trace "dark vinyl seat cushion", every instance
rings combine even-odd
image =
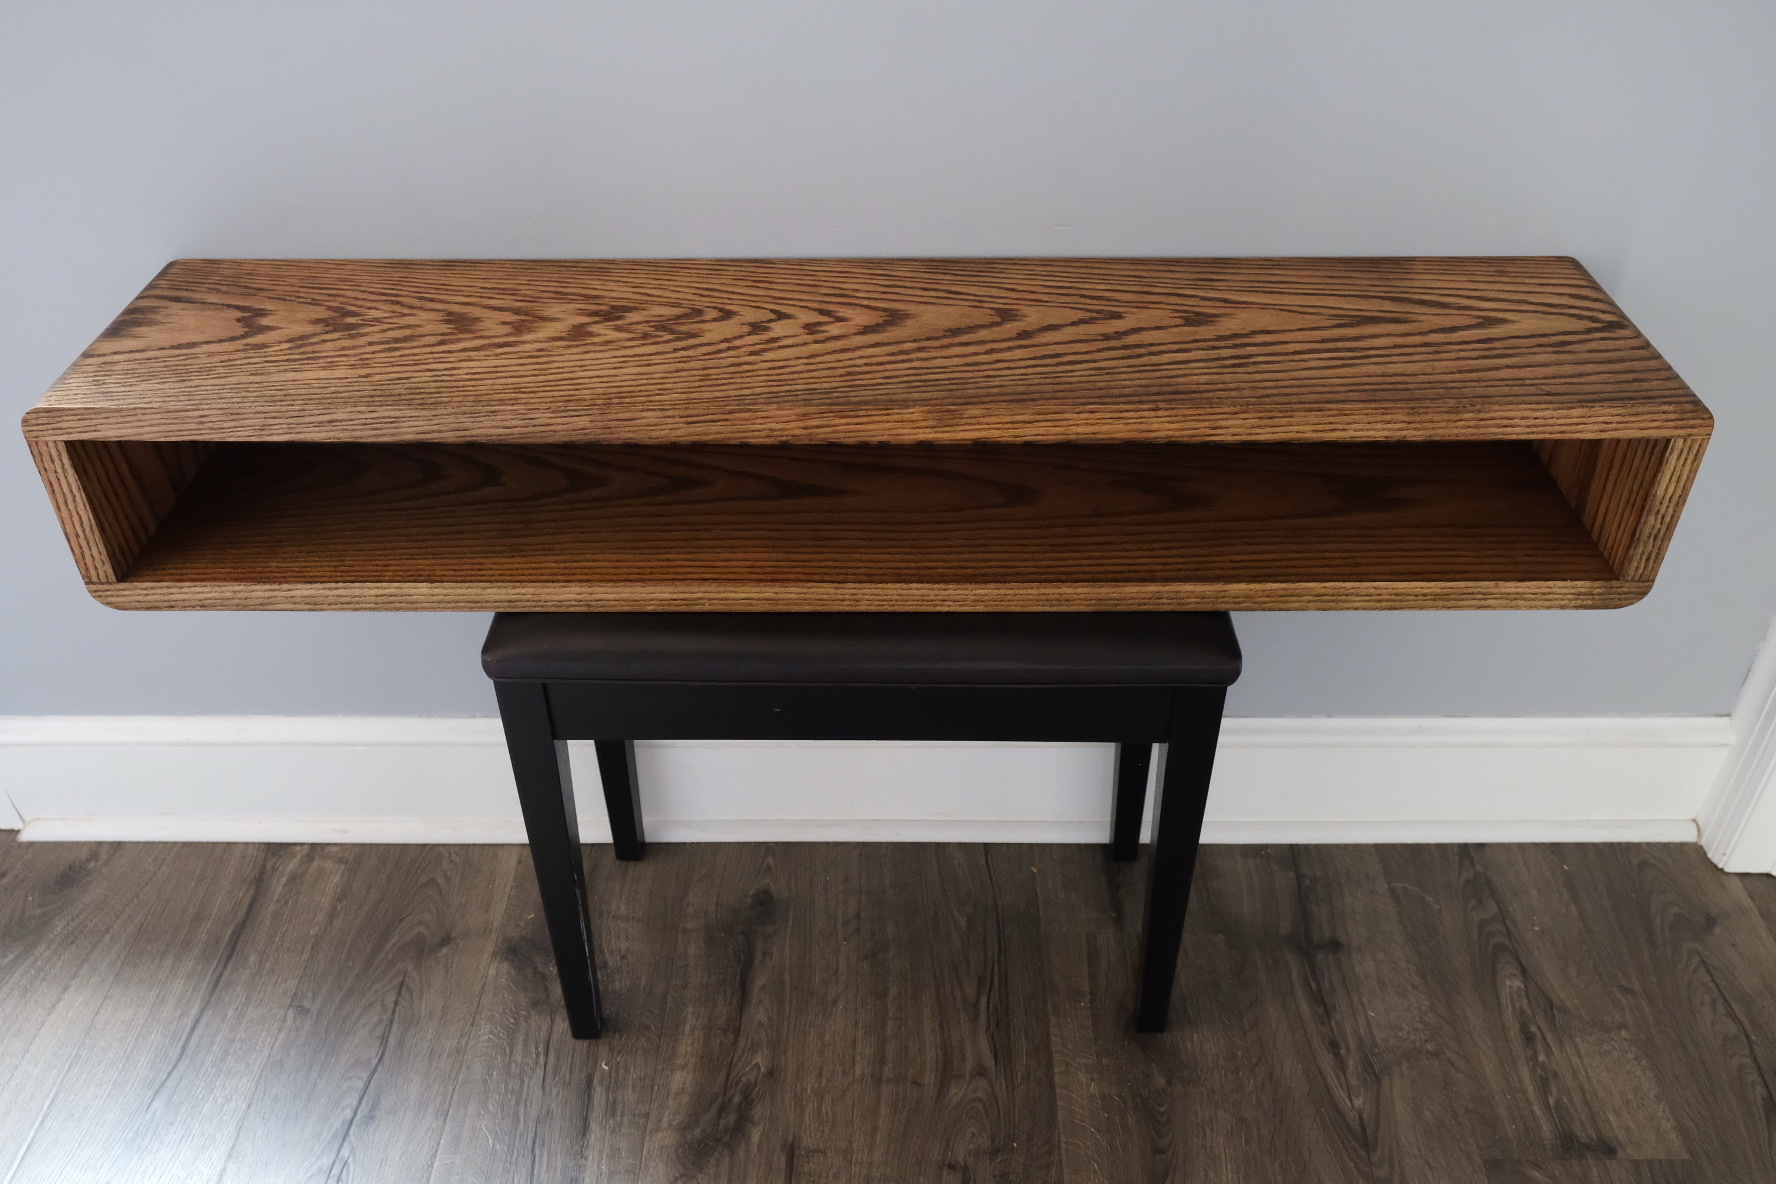
[[[1228,685],[1240,674],[1241,655],[1228,615],[1221,612],[935,613],[644,613],[592,612],[584,613],[496,613],[481,655],[485,672],[494,679],[775,684]]]

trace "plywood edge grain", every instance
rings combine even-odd
[[[27,443],[82,577],[90,586],[106,586],[120,577],[121,569],[105,539],[92,504],[76,472],[67,441],[27,437]]]
[[[1457,400],[1435,407],[1329,404],[1273,414],[1249,400],[1199,398],[1183,409],[1106,404],[1086,419],[1037,406],[959,405],[929,414],[884,405],[786,410],[761,407],[749,417],[699,419],[680,408],[650,409],[638,403],[588,398],[582,405],[534,409],[517,415],[469,403],[454,408],[382,406],[371,412],[348,407],[287,412],[271,407],[244,407],[226,417],[171,408],[39,407],[31,414],[36,435],[67,440],[198,440],[239,442],[492,443],[650,445],[826,445],[1024,443],[1306,443],[1455,442],[1546,439],[1638,439],[1706,433],[1708,420],[1682,407],[1606,410],[1550,406],[1530,418],[1511,408]]]
[[[1708,437],[1673,438],[1654,479],[1636,529],[1617,568],[1619,575],[1626,580],[1651,582],[1660,567],[1709,442]]]
[[[212,443],[189,441],[124,441],[52,440],[30,438],[29,443],[84,578],[89,582],[108,583],[121,577],[215,447]]]
[[[1707,445],[1708,435],[1643,439],[1537,440],[1534,447],[1556,482],[1592,534],[1604,556],[1624,581],[1651,581],[1656,574]]]
[[[977,612],[1281,610],[1606,609],[1630,605],[1648,594],[1650,581],[1357,581],[1294,583],[1059,583],[986,585],[920,584],[652,584],[588,585],[520,583],[312,583],[250,584],[126,581],[88,584],[88,591],[100,602],[118,609],[189,610],[447,611],[922,611]]]

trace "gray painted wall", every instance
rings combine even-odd
[[[1770,395],[1776,314],[1776,8],[1764,3],[1541,0],[1457,5],[1403,0],[1175,3],[543,2],[312,0],[297,3],[65,1],[6,5],[1,29],[0,398],[20,414],[164,261],[179,256],[583,256],[1566,253],[1582,258],[1713,408],[1720,430],[1657,590],[1639,607],[1601,613],[1243,614],[1250,664],[1232,709],[1246,715],[1724,713],[1776,604],[1776,402]],[[474,657],[483,618],[465,615],[123,614],[87,600],[15,432],[0,442],[2,713],[492,713]]]

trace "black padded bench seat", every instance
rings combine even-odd
[[[493,679],[918,685],[1230,685],[1240,674],[1241,653],[1226,612],[949,613],[497,613],[482,652],[483,669]]]
[[[1103,741],[1117,745],[1109,855],[1120,862],[1137,858],[1153,748],[1163,744],[1168,754],[1157,791],[1137,1027],[1164,1031],[1226,688],[1241,672],[1241,655],[1228,615],[1220,612],[940,613],[502,613],[495,616],[482,653],[484,669],[494,682],[572,1033],[595,1038],[604,1028],[566,741],[593,741],[617,860],[640,860],[647,853],[634,753],[635,739],[782,739]]]

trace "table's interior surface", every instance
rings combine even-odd
[[[1023,583],[1043,582],[1206,583],[1235,580],[1598,580],[1613,576],[1588,532],[1526,443],[1277,445],[677,446],[230,443],[219,447],[131,568],[130,580],[269,583],[348,580],[412,582]]]

